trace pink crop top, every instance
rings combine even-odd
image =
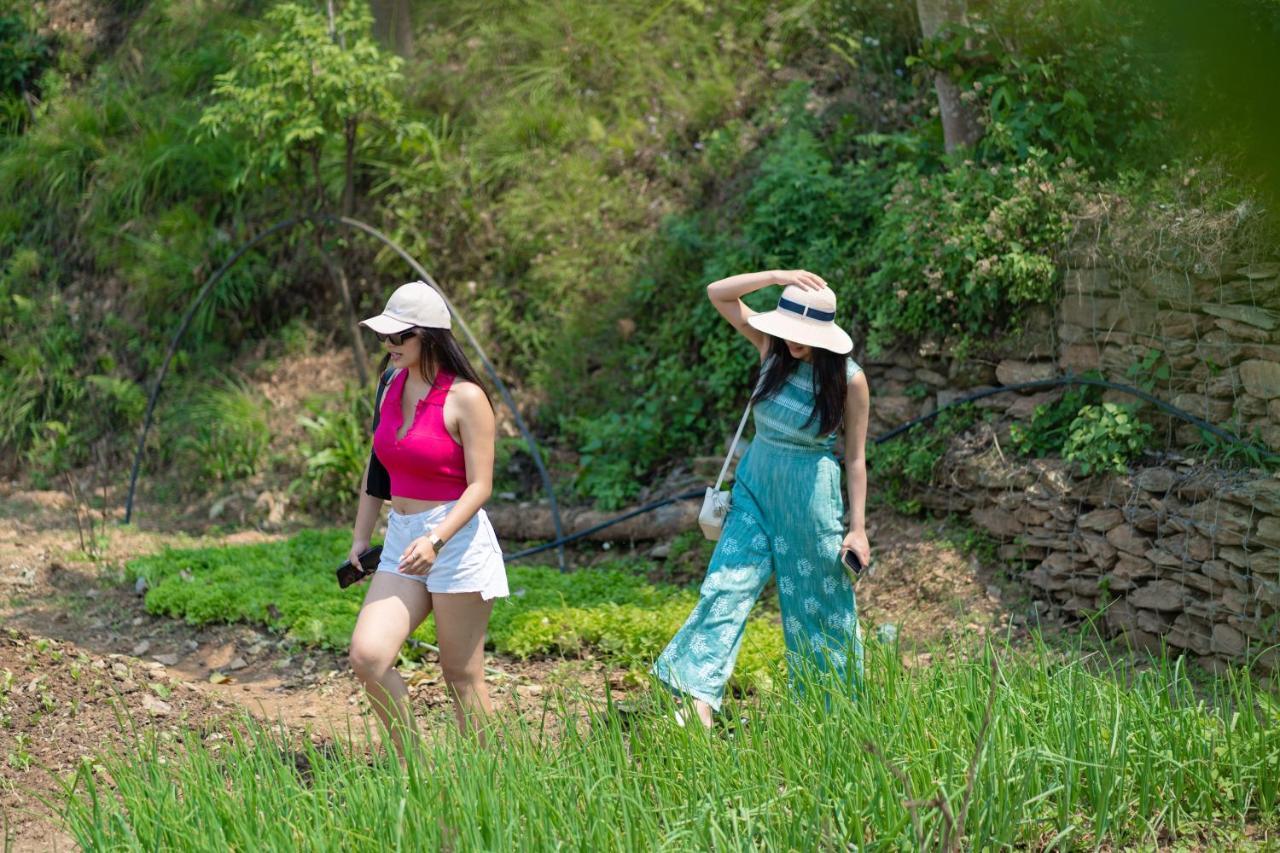
[[[403,393],[407,372],[403,370],[393,378],[384,395],[377,428],[373,437],[374,452],[387,470],[390,478],[392,495],[417,500],[442,501],[459,499],[467,485],[463,446],[450,435],[444,423],[443,408],[449,390],[455,378],[451,373],[438,373],[433,387],[417,405],[412,422],[402,438],[397,438],[403,422]]]

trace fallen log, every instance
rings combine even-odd
[[[697,518],[701,505],[699,500],[693,499],[669,504],[591,534],[585,538],[598,541],[622,541],[667,539],[697,527]],[[555,538],[555,529],[549,508],[542,504],[493,504],[486,506],[486,511],[496,532],[501,539],[514,541],[551,540]],[[561,509],[561,518],[564,535],[568,536],[602,523],[630,511],[604,512],[591,509]]]

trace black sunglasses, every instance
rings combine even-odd
[[[408,339],[417,335],[417,329],[410,329],[402,332],[389,334],[375,333],[376,338],[381,342],[388,342],[395,346],[401,345]]]

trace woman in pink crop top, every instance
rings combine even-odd
[[[384,498],[392,502],[380,564],[372,577],[351,641],[350,664],[401,755],[416,732],[407,689],[393,665],[406,639],[429,615],[434,612],[442,673],[461,729],[478,728],[492,709],[483,676],[483,645],[494,598],[508,595],[506,572],[497,539],[482,506],[491,494],[495,434],[494,411],[479,378],[451,334],[451,318],[444,300],[430,285],[414,281],[395,290],[382,313],[361,323],[377,334],[387,353],[382,368],[394,368],[380,394],[370,463],[365,472],[349,556],[355,564],[369,544]],[[385,492],[374,486],[384,470],[390,485]]]

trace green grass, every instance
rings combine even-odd
[[[307,750],[310,780],[285,763],[276,737],[249,722],[244,735],[216,751],[192,735],[177,756],[153,743],[81,768],[66,804],[69,831],[85,849],[637,849],[937,849],[948,832],[967,849],[1026,847],[1067,849],[1181,843],[1234,847],[1275,829],[1280,763],[1277,706],[1242,677],[1214,682],[1212,702],[1199,698],[1177,663],[1138,672],[1063,660],[1041,647],[1029,654],[991,648],[908,671],[889,650],[873,646],[860,700],[852,701],[813,682],[794,700],[771,693],[727,707],[735,722],[715,737],[673,726],[665,715],[665,694],[655,691],[650,707],[625,715],[611,705],[581,719],[553,698],[542,711],[563,714],[565,730],[549,737],[533,713],[504,719],[500,747],[486,750],[452,737],[432,740],[424,763],[368,762],[362,745]]]
[[[302,642],[345,651],[366,587],[338,588],[333,572],[351,544],[347,530],[302,532],[287,541],[241,546],[170,550],[133,560],[127,565],[130,578],[145,577],[149,585],[145,605],[150,612],[180,618],[194,624],[242,622],[266,625]],[[553,568],[512,565],[507,569],[512,596],[495,604],[487,637],[494,652],[517,656],[598,654],[621,667],[646,668],[687,617],[696,600],[695,591],[668,585],[651,585],[633,571],[601,568],[564,575]],[[765,617],[750,620],[734,682],[742,687],[767,685],[782,653],[781,629]],[[434,624],[429,620],[414,636],[426,642],[434,642]]]

